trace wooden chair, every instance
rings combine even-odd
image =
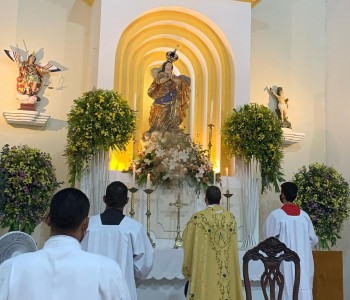
[[[269,299],[267,295],[267,285],[270,289],[270,300],[276,300],[275,296],[276,290],[275,288],[277,283],[278,293],[277,300],[281,300],[284,287],[284,277],[280,271],[280,266],[283,261],[290,262],[294,262],[295,270],[295,275],[293,287],[293,300],[298,300],[298,295],[300,280],[300,259],[296,252],[291,250],[283,243],[276,238],[270,237],[260,243],[255,247],[246,252],[243,258],[243,274],[246,296],[246,300],[252,300],[252,295],[248,269],[249,261],[254,260],[254,261],[261,260],[264,265],[264,271],[260,279],[261,285],[265,300]]]

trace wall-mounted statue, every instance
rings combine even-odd
[[[178,58],[178,56],[175,51],[177,50],[166,52],[166,61],[162,64],[160,68],[155,68],[150,71],[154,79],[148,90],[148,94],[154,101],[152,105],[149,118],[150,132],[155,131],[166,131],[179,128],[180,125],[186,116],[186,110],[189,105],[191,92],[190,87],[191,81],[189,77],[182,75],[176,76],[173,72],[173,64]]]
[[[27,104],[31,105],[37,103],[35,102],[40,101],[38,94],[40,91],[42,84],[43,77],[47,74],[51,72],[56,72],[61,70],[50,63],[43,65],[42,66],[36,63],[36,55],[33,51],[24,61],[18,51],[14,51],[4,50],[7,55],[12,61],[16,62],[19,69],[19,75],[17,78],[17,91],[16,98],[23,104]]]
[[[266,88],[266,89],[270,95],[274,97],[277,101],[278,110],[276,108],[276,112],[278,116],[282,123],[283,128],[284,127],[291,128],[291,124],[288,120],[288,103],[289,99],[285,97],[282,87],[277,87],[276,92],[270,87],[271,88]]]

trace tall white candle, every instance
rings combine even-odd
[[[135,187],[135,182],[136,168],[135,163],[133,163],[133,168],[132,183],[132,187]]]
[[[150,187],[150,173],[148,173],[147,178],[146,190],[147,189],[151,188]]]
[[[213,185],[216,185],[216,171],[214,167],[213,172]]]
[[[210,116],[210,123],[208,124],[213,124],[213,100],[211,100]]]
[[[228,172],[228,168],[226,166],[226,187],[228,190],[229,186]]]

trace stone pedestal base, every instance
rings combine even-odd
[[[12,111],[3,112],[3,115],[6,120],[8,124],[15,125],[21,125],[36,126],[43,127],[48,123],[46,122],[50,119],[50,115],[43,114],[38,112],[34,110],[28,109],[32,107],[28,107],[26,106],[30,104],[25,104],[27,109],[23,109]],[[36,104],[32,104],[30,105],[34,105]]]

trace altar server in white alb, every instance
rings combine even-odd
[[[46,242],[43,249],[35,252],[22,254],[7,260],[0,265],[0,300],[45,300],[52,299],[87,300],[131,300],[128,288],[117,263],[111,259],[81,250],[80,243],[88,226],[89,200],[83,192],[73,188],[68,188],[60,191],[53,196],[47,222],[51,229],[51,236]]]
[[[312,293],[314,269],[314,265],[312,253],[312,248],[318,243],[318,238],[315,233],[313,225],[308,214],[299,208],[294,202],[297,196],[298,190],[297,185],[291,182],[286,182],[281,185],[280,201],[284,205],[279,209],[274,210],[267,218],[264,226],[265,234],[265,238],[272,237],[276,237],[289,248],[297,253],[300,259],[301,272],[299,294],[299,300],[309,300],[313,298]],[[292,299],[292,294],[294,278],[294,269],[291,263],[283,263],[282,270],[285,280],[285,287],[283,293],[283,299],[288,300]]]
[[[120,266],[129,288],[130,293],[132,300],[137,299],[136,288],[142,281],[146,279],[152,268],[154,256],[154,251],[149,239],[141,223],[123,214],[124,208],[128,201],[128,190],[125,184],[116,180],[107,186],[106,195],[102,198],[106,205],[105,211],[101,214],[90,217],[90,221],[87,233],[82,243],[82,248],[90,252],[101,254],[116,260]]]

